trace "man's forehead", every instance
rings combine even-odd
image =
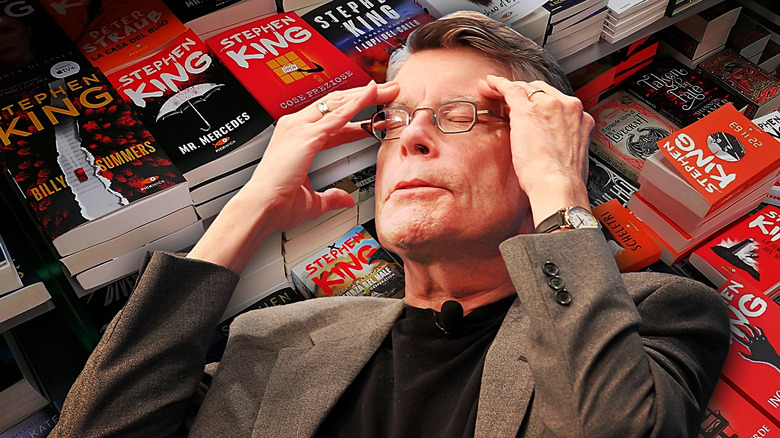
[[[426,107],[435,108],[443,104],[456,101],[467,101],[475,103],[479,109],[492,109],[502,104],[494,99],[489,99],[483,96],[465,95],[448,94],[440,96],[432,96],[423,102],[418,101],[412,98],[408,98],[398,99],[385,106],[389,108],[401,108],[410,110],[421,107]]]

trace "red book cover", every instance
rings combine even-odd
[[[743,96],[759,108],[767,104],[774,104],[780,97],[780,80],[771,76],[749,60],[732,50],[726,49],[703,61],[697,68],[705,72]],[[761,110],[746,113],[750,117],[762,114]]]
[[[711,212],[748,187],[767,176],[771,171],[776,173],[780,162],[780,143],[738,111],[731,104],[727,104],[658,142],[661,152],[673,167],[698,193],[709,206],[707,213]]]
[[[766,294],[773,294],[780,285],[780,208],[767,204],[754,213],[747,216],[735,223],[693,252],[691,261],[697,268],[701,266],[701,271],[717,285],[738,272],[745,275],[744,281],[748,282],[752,288]]]
[[[155,51],[184,32],[186,28],[162,0],[145,0],[141,1],[119,0],[62,1],[58,0],[41,0],[42,4],[70,38],[94,66],[98,67],[104,72],[108,72],[122,65],[139,59]]]
[[[763,438],[780,437],[779,429],[769,419],[733,389],[723,380],[719,379],[714,391],[704,412],[704,416],[698,432],[698,438],[705,438],[759,437]]]
[[[619,200],[613,199],[591,209],[601,224],[601,229],[607,239],[608,245],[614,257],[621,272],[630,272],[637,271],[659,260],[661,255],[661,249],[645,230],[645,225],[639,220],[626,208],[621,205]]]
[[[335,90],[352,88],[366,84],[372,79],[350,59],[336,48],[295,13],[281,13],[242,25],[208,38],[206,42],[223,62],[275,119],[297,111]]]
[[[726,281],[717,291],[728,304],[731,334],[731,345],[721,373],[722,379],[726,381],[739,393],[766,415],[776,426],[780,426],[780,357],[778,353],[780,344],[780,306],[746,283],[743,273],[737,273]]]

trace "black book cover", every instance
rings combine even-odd
[[[224,65],[208,46],[193,31],[189,30],[155,55],[110,74],[108,78],[119,93],[136,112],[158,142],[180,170],[185,173],[227,153],[246,143],[273,123],[273,119],[261,105]]]
[[[90,64],[59,26],[36,0],[0,0],[0,85],[0,99],[48,82],[52,70],[72,68],[72,63],[88,67]]]
[[[52,240],[80,225],[114,211],[142,198],[162,191],[184,181],[183,177],[130,107],[125,103],[98,69],[92,68],[50,78],[50,82],[2,101],[0,120],[0,163],[15,184],[44,234]]]
[[[638,190],[638,185],[626,178],[597,156],[594,154],[589,154],[589,172],[586,186],[591,207],[595,207],[616,198],[624,208],[632,194]]]
[[[729,102],[739,109],[746,108],[750,104],[740,95],[722,86],[707,75],[687,67],[671,57],[657,58],[649,65],[638,71],[622,82],[621,86],[634,96],[681,127],[689,125]]]
[[[180,21],[185,22],[198,18],[210,13],[239,2],[241,0],[163,0],[168,7],[176,16]]]

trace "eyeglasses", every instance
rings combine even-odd
[[[471,131],[478,121],[478,115],[489,115],[506,122],[508,119],[489,110],[478,110],[475,103],[467,101],[456,101],[443,104],[434,109],[425,107],[417,108],[412,111],[400,108],[385,108],[375,113],[369,121],[362,123],[361,127],[380,141],[388,141],[400,138],[402,132],[411,122],[418,111],[424,110],[431,111],[431,121],[443,134],[457,134]]]

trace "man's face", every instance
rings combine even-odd
[[[518,233],[522,217],[528,210],[527,198],[521,190],[512,165],[508,124],[492,116],[479,117],[479,122],[469,133],[443,134],[431,122],[431,111],[422,110],[402,132],[400,139],[383,142],[378,153],[376,191],[376,223],[378,236],[384,245],[403,256],[432,256],[448,250],[467,250],[477,255],[497,252],[500,241]],[[509,76],[507,69],[487,59],[476,50],[462,48],[428,50],[412,55],[402,68],[395,80],[400,86],[400,94],[389,107],[400,107],[411,111],[421,107],[436,108],[444,103],[460,100],[476,102],[478,110],[488,109],[503,116],[503,103],[481,97],[477,82],[488,74]]]

